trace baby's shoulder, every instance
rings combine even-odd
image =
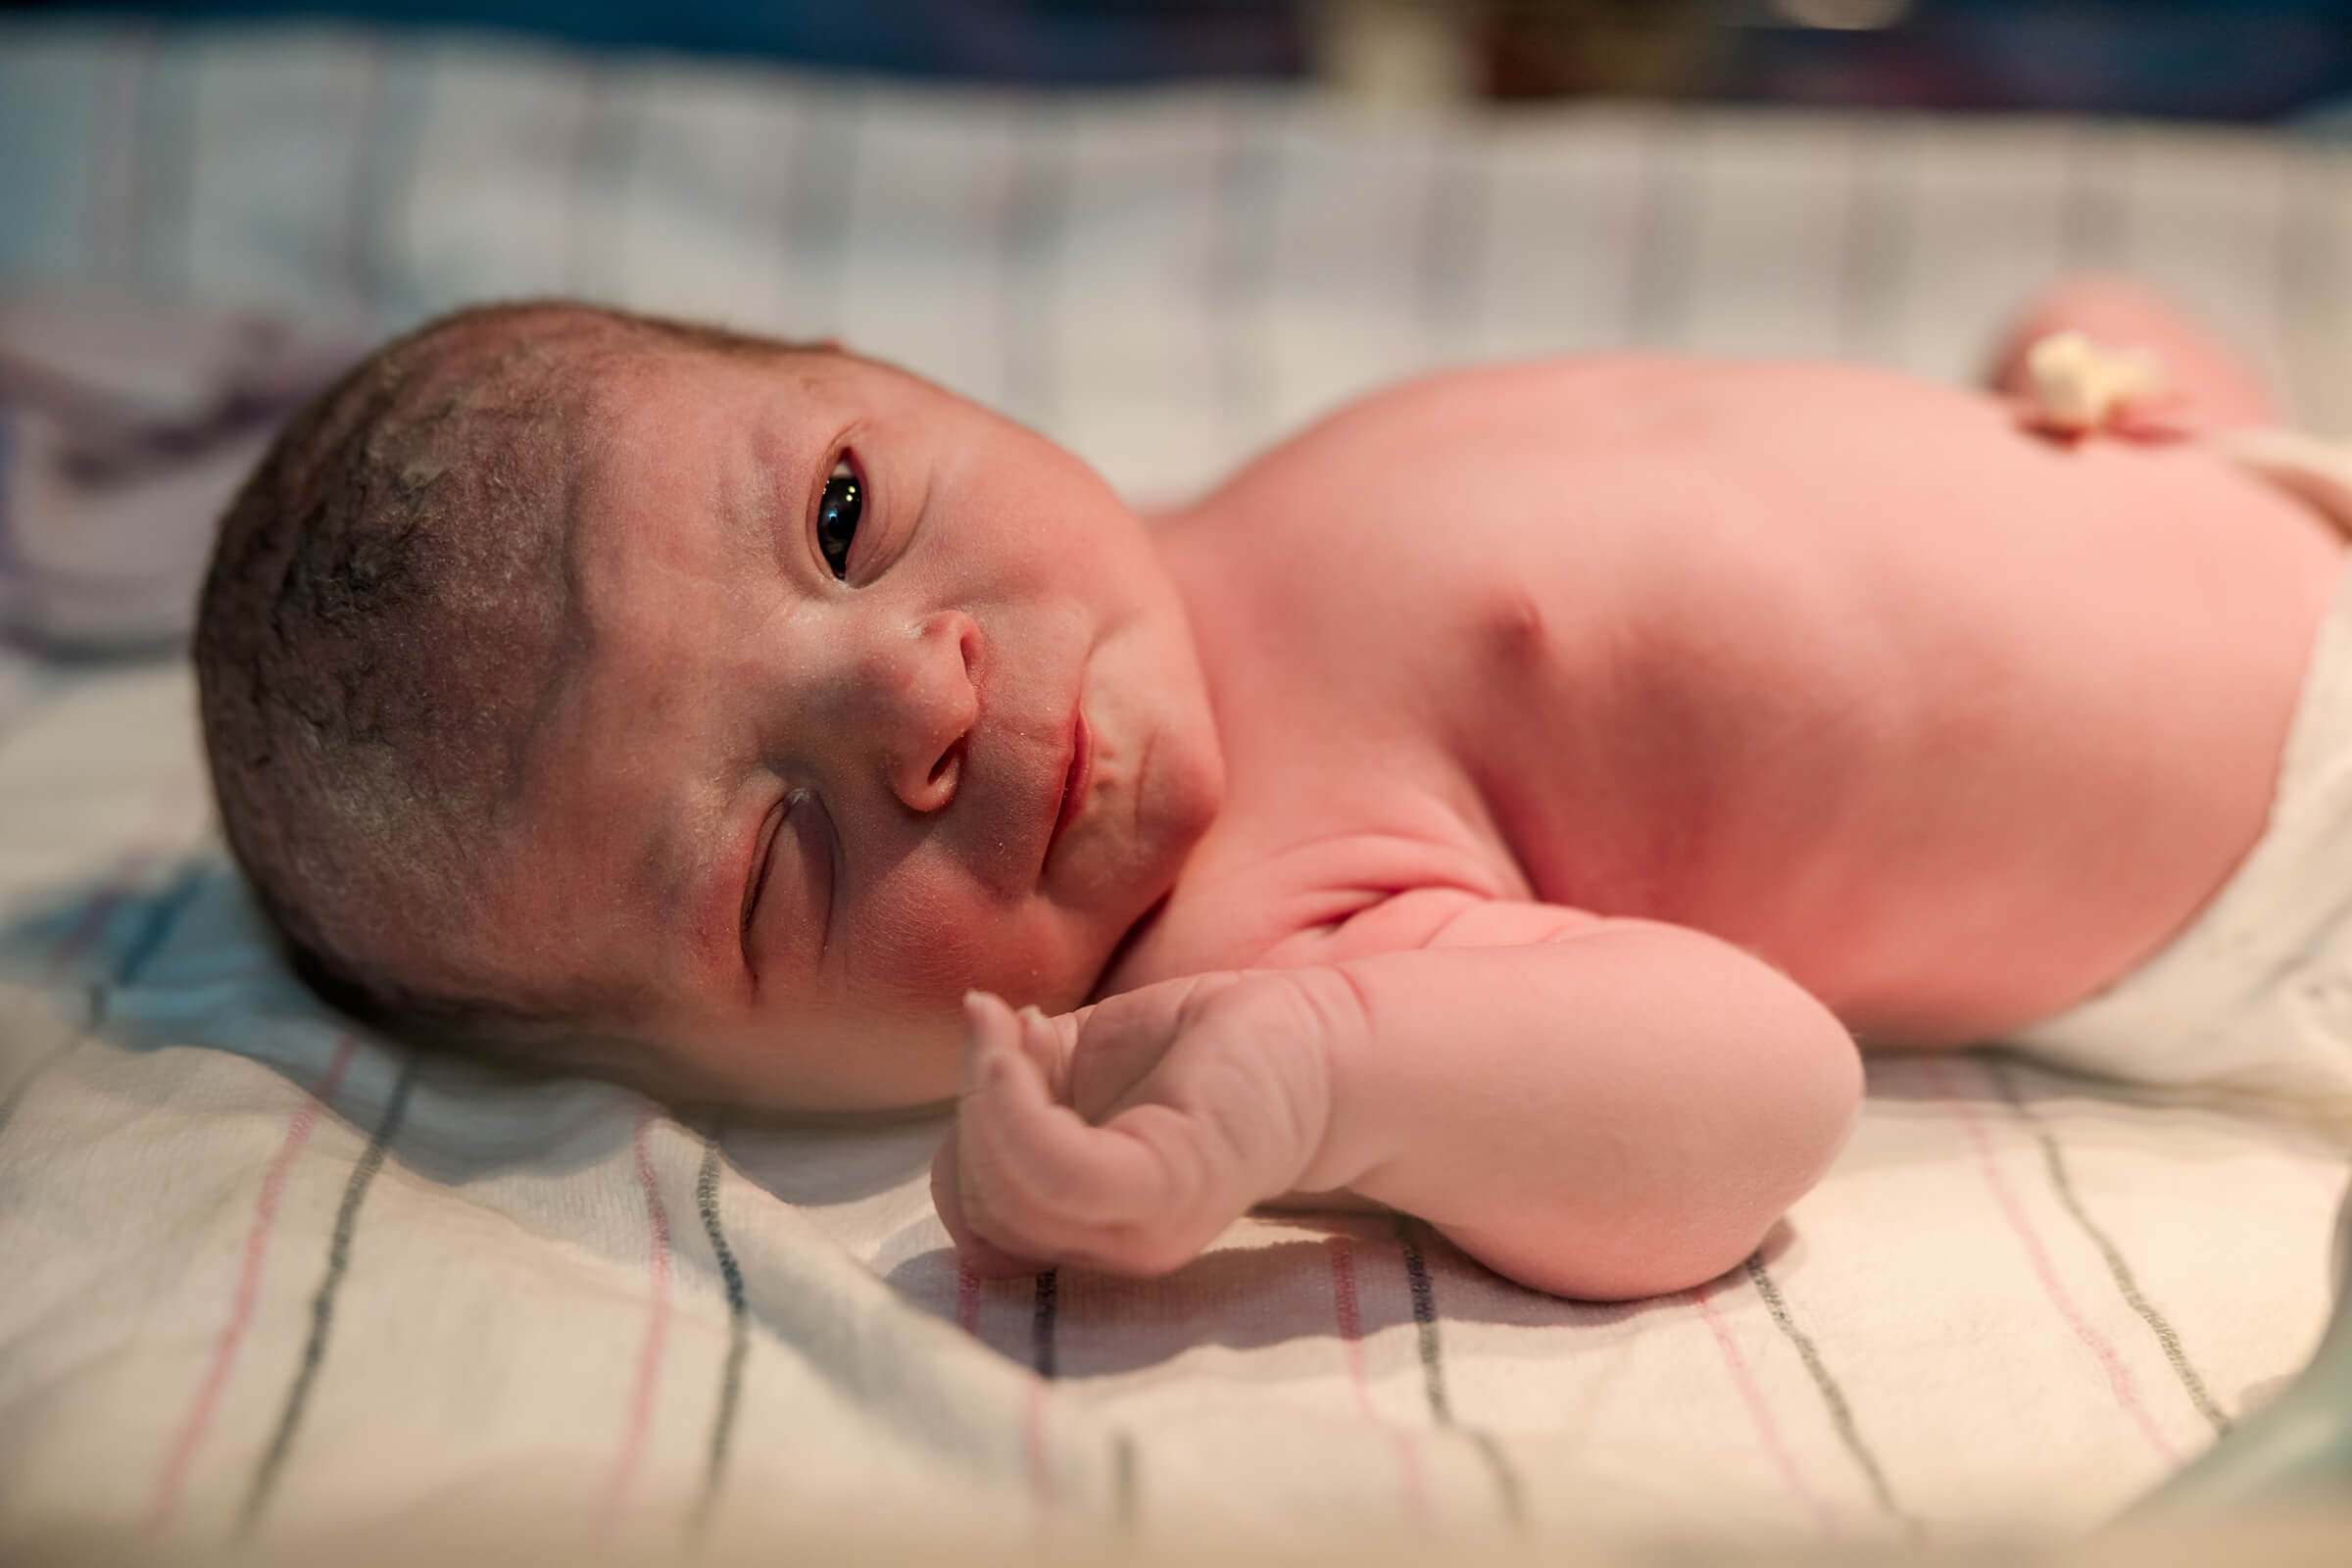
[[[1613,503],[1615,515],[1639,516],[1642,499],[1725,488],[1719,481],[1787,466],[1790,453],[1819,452],[1831,467],[1861,443],[1902,443],[1966,422],[1985,423],[1985,397],[1880,369],[1831,361],[1735,361],[1642,352],[1609,353],[1457,368],[1402,381],[1342,406],[1253,458],[1188,510],[1197,522],[1233,522],[1254,550],[1275,539],[1325,545],[1333,528],[1368,545],[1384,518],[1416,521],[1453,500],[1450,532],[1489,516],[1505,522],[1561,508],[1588,491]]]
[[[1655,352],[1613,351],[1602,353],[1459,366],[1427,372],[1381,387],[1337,407],[1268,451],[1268,459],[1305,448],[1394,440],[1398,433],[1515,424],[1527,418],[1545,420],[1592,416],[1612,408],[1651,408],[1660,400],[1698,393],[1733,369],[1728,363]]]
[[[1399,425],[1512,422],[1515,417],[1681,426],[1693,419],[1853,400],[1877,401],[1907,394],[1949,401],[1956,390],[1875,367],[1838,360],[1729,359],[1639,350],[1613,350],[1587,354],[1458,366],[1400,380],[1336,408],[1273,450],[1276,454],[1296,445],[1393,433]],[[1980,394],[1964,393],[1966,401],[1983,401]]]

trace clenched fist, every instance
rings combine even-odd
[[[1189,1260],[1252,1204],[1299,1187],[1321,1147],[1331,1108],[1329,1002],[1288,970],[1199,975],[1143,987],[1061,1016],[1012,1009],[993,995],[967,993],[957,1120],[933,1162],[934,1202],[966,1264],[985,1274],[1018,1273],[1068,1262],[1129,1275],[1164,1274]]]

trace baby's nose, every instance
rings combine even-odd
[[[958,610],[931,614],[883,649],[869,662],[865,697],[876,725],[880,759],[892,791],[909,809],[934,812],[948,806],[959,784],[967,738],[977,715],[977,695],[972,673],[978,646],[978,629],[971,617]]]

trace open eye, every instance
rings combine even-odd
[[[816,530],[818,549],[836,578],[846,578],[848,558],[862,511],[862,484],[846,455],[837,463],[824,487],[818,508]]]

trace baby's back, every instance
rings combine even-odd
[[[1829,1003],[1867,1040],[1924,1043],[1992,1034],[2076,1002],[2156,947],[2215,890],[2260,833],[2306,658],[2331,591],[2341,546],[2306,510],[2189,446],[2059,445],[2023,433],[1992,399],[1849,368],[1608,358],[1458,373],[1406,386],[1352,408],[1271,454],[1161,530],[1163,546],[1192,611],[1226,750],[1229,803],[1161,919],[1114,980],[1298,956],[1390,894],[1431,884],[1687,923],[1762,953]]]

